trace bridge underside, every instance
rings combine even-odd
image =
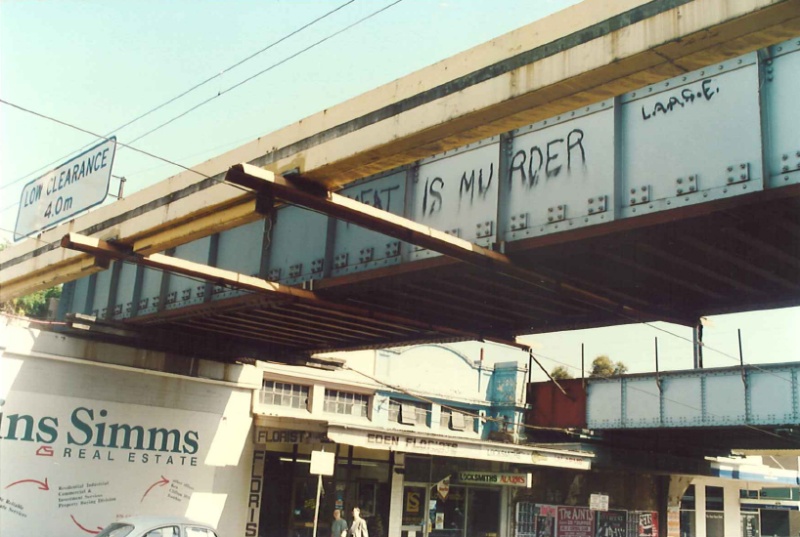
[[[656,320],[665,316],[690,325],[702,315],[800,305],[800,188],[793,187],[767,192],[647,216],[515,243],[507,253],[515,264],[547,277],[547,283],[525,281],[443,257],[312,282],[313,293],[320,301],[252,292],[233,297],[131,318],[124,322],[126,332],[113,331],[114,323],[89,331],[92,335],[146,341],[159,348],[178,345],[183,351],[236,350],[243,356],[286,356],[429,341],[449,341],[476,338],[511,340],[517,335]],[[646,318],[565,292],[552,282],[570,285],[653,314]]]
[[[756,450],[760,451],[779,450],[797,450],[800,445],[800,426],[733,426],[725,427],[627,430],[603,431],[601,435],[603,445],[640,450],[646,452],[692,457],[701,456],[726,456],[733,451]]]

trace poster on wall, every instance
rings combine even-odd
[[[57,535],[67,537],[89,537],[114,520],[137,514],[180,515],[219,519],[226,500],[212,493],[215,469],[208,460],[221,423],[217,414],[58,396],[48,396],[27,392],[12,392],[0,408],[0,533],[5,537],[19,537],[35,535]]]
[[[669,508],[667,514],[667,537],[680,537],[680,511],[676,508]]]
[[[557,515],[557,507],[550,505],[537,505],[534,513],[536,521],[536,537],[555,537],[555,523]]]
[[[628,536],[633,537],[658,537],[658,513],[653,511],[628,511]]]
[[[556,537],[593,537],[593,530],[594,512],[587,507],[577,507],[559,506],[557,512]]]
[[[608,511],[599,511],[595,512],[596,519],[595,522],[595,537],[627,537],[627,512],[619,510],[610,510]]]

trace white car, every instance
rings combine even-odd
[[[95,537],[218,537],[216,531],[209,525],[193,521],[183,517],[155,516],[136,516],[112,522]]]

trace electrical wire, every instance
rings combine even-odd
[[[162,123],[154,128],[131,140],[131,144],[153,133],[207,104],[220,97],[283,64],[299,56],[325,42],[376,16],[403,1],[404,0],[395,0],[394,2],[340,29],[293,54],[275,63],[253,75],[221,91],[209,98],[197,104],[183,112]]]
[[[73,124],[33,110],[0,98],[0,103],[4,104],[44,119],[52,121],[59,124],[73,129],[83,133],[89,134],[98,138],[107,140],[108,138],[89,130],[77,126]],[[139,149],[117,140],[117,145],[121,146],[150,157],[178,167],[186,171],[195,173],[205,178],[211,178],[208,175],[173,161],[144,150]]]
[[[230,71],[292,37],[320,21],[330,16],[357,0],[348,0],[348,1],[305,24],[299,28],[272,42],[268,45],[231,65],[213,76],[207,78],[168,100],[113,129],[101,138],[105,139],[112,134],[121,130],[133,124],[181,98]],[[56,159],[49,163],[9,183],[0,186],[0,190],[17,183],[63,160],[73,154],[87,148],[95,142],[93,141]]]

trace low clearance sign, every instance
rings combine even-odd
[[[108,193],[116,145],[116,137],[111,137],[38,178],[31,181],[24,186],[20,198],[18,214],[14,232],[14,240],[19,240],[48,228],[104,201]]]

